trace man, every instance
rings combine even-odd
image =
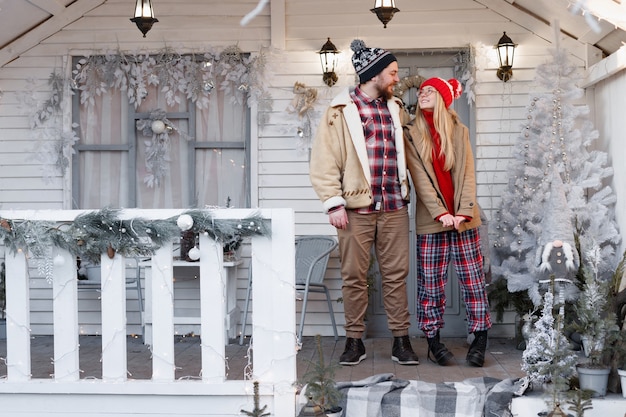
[[[402,125],[410,119],[402,107],[402,102],[393,96],[393,88],[399,81],[397,60],[390,52],[379,48],[367,48],[362,40],[354,40],[350,46],[354,52],[352,62],[359,78],[359,86],[345,90],[334,99],[322,118],[311,152],[310,177],[313,186],[329,216],[329,223],[337,228],[343,285],[342,290],[345,314],[346,345],[340,360],[341,365],[356,365],[366,358],[365,348],[361,339],[365,328],[364,319],[368,305],[367,273],[370,262],[370,250],[374,246],[382,278],[383,300],[390,330],[393,336],[392,360],[404,365],[417,365],[419,361],[412,348],[408,334],[410,324],[406,285],[406,280],[409,270],[409,223],[407,207],[409,192],[402,131]]]

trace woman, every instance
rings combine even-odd
[[[491,325],[478,228],[481,223],[479,209],[476,200],[474,165],[468,130],[462,123],[455,111],[449,108],[453,100],[460,96],[462,89],[460,83],[454,79],[430,78],[422,83],[419,89],[416,118],[404,128],[408,168],[413,180],[418,198],[416,205],[417,261],[418,283],[417,318],[420,329],[425,333],[428,343],[428,357],[444,367],[452,362],[453,355],[440,340],[440,329],[444,327],[445,291],[449,262],[453,262],[458,277],[466,307],[468,330],[475,335],[466,357],[469,366],[483,367],[487,341],[487,332]]]

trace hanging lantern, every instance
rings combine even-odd
[[[158,19],[154,18],[154,12],[152,4],[152,0],[136,0],[134,18],[129,19],[134,22],[142,33],[144,38],[146,37],[146,33],[151,29],[154,23],[158,22]]]
[[[370,9],[370,11],[376,14],[378,18],[383,24],[385,29],[387,27],[387,23],[391,20],[395,13],[400,11],[395,5],[395,0],[375,0],[375,5],[373,9]]]

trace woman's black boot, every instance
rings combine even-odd
[[[483,367],[487,344],[488,339],[487,334],[487,330],[473,332],[475,337],[472,343],[469,348],[466,359],[467,363],[471,366],[478,367]]]
[[[454,357],[452,353],[448,350],[444,344],[440,342],[440,336],[438,331],[434,337],[430,338],[427,337],[428,347],[428,359],[442,366],[450,365]],[[434,360],[431,356],[431,352],[434,357]]]

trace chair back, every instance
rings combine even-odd
[[[322,284],[330,255],[337,245],[337,243],[333,237],[327,236],[302,236],[296,238],[295,242],[296,250],[295,260],[296,274],[296,285],[305,285],[308,279],[310,284]]]

